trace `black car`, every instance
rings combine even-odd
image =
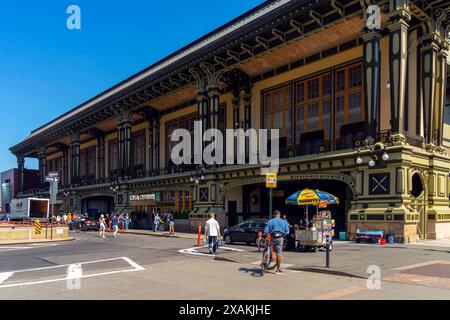
[[[237,242],[240,242],[248,244],[255,244],[258,236],[258,231],[263,231],[266,225],[267,220],[259,219],[249,219],[251,220],[246,220],[242,222],[235,226],[227,228],[223,233],[225,243],[230,244]]]
[[[83,217],[77,221],[74,221],[69,224],[69,230],[80,229],[83,231],[87,231],[92,230],[99,231],[100,227],[100,225],[98,219],[91,217],[86,217],[88,218]]]

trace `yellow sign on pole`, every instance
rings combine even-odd
[[[42,234],[41,233],[41,224],[40,219],[36,219],[34,222],[34,230],[36,235]]]
[[[273,189],[277,188],[277,174],[275,173],[267,173],[266,176],[266,188],[269,189]]]

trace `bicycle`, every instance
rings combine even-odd
[[[273,250],[271,244],[270,239],[271,238],[267,239],[262,238],[259,242],[259,247],[263,248],[261,265],[261,276],[263,276],[266,270],[272,270],[275,268],[276,264],[274,262],[273,266],[269,265],[274,261],[271,261],[272,251]]]

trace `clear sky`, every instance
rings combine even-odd
[[[264,0],[128,0],[48,0],[40,1],[32,0],[14,1],[0,0],[0,120],[1,125],[0,148],[0,172],[17,166],[16,159],[8,149],[22,140],[33,130],[114,85],[257,5]],[[70,30],[66,27],[67,7],[74,4],[81,8],[81,30]],[[36,168],[37,162],[26,158],[26,168]]]

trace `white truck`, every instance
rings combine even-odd
[[[42,220],[48,220],[49,216],[50,208],[49,199],[37,198],[24,198],[22,199],[13,199],[11,202],[11,209],[10,220],[14,221],[21,220],[32,220],[38,218]]]

